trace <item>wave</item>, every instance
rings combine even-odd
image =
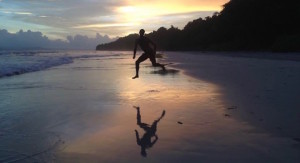
[[[70,58],[66,57],[62,57],[60,58],[51,59],[47,60],[47,59],[40,60],[37,62],[31,62],[20,64],[7,64],[3,66],[1,66],[0,74],[0,78],[2,77],[6,77],[11,76],[18,75],[30,72],[38,71],[46,69],[51,67],[58,66],[64,64],[72,63],[74,61]]]
[[[53,67],[60,66],[60,65],[72,63],[74,59],[89,58],[101,57],[101,58],[105,57],[120,56],[117,54],[104,55],[94,54],[88,54],[84,55],[80,54],[66,54],[55,52],[22,52],[1,52],[0,55],[0,78],[12,76],[19,75],[26,73],[44,70]]]
[[[17,51],[9,51],[1,50],[0,53],[0,55],[9,55],[13,54],[27,56],[32,56],[36,54],[43,54],[43,53],[47,54],[54,53],[58,53],[58,51],[41,50],[35,50],[21,51],[15,50]]]

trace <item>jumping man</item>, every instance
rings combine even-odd
[[[152,66],[157,67],[161,67],[164,71],[165,69],[164,65],[161,64],[156,62],[156,57],[155,59],[156,51],[156,44],[148,38],[144,36],[145,32],[144,28],[139,31],[140,37],[137,39],[136,40],[134,50],[133,59],[135,59],[137,47],[138,44],[144,52],[138,59],[135,63],[136,69],[136,74],[132,79],[138,78],[139,76],[139,64],[149,58],[152,64]]]

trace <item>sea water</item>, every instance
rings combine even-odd
[[[48,50],[40,51],[0,51],[0,78],[9,76],[18,75],[31,72],[38,71],[57,66],[64,64],[72,63],[74,59],[84,58],[97,57],[110,56],[109,54],[101,53],[94,51],[46,51]]]

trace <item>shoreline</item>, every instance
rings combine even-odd
[[[287,54],[281,58],[253,58],[253,54],[249,53],[242,54],[234,53],[205,53],[185,52],[186,56],[179,55],[183,53],[171,52],[165,52],[166,55],[165,62],[176,62],[171,67],[182,69],[183,73],[194,78],[210,82],[221,87],[220,93],[222,94],[225,107],[224,109],[231,118],[235,118],[243,122],[251,124],[274,135],[292,138],[298,142],[300,135],[300,131],[297,126],[300,122],[300,109],[300,104],[297,100],[297,97],[300,97],[300,86],[296,83],[300,83],[300,66],[297,60],[290,61],[294,58],[299,58],[294,54]],[[272,54],[265,53],[265,56],[272,56]],[[256,53],[254,56],[258,56]]]
[[[300,62],[300,52],[282,52],[262,51],[171,51],[163,50],[159,50],[158,49],[157,54],[174,53],[188,53],[196,55],[211,55],[226,56],[230,57],[249,58],[253,58],[271,60],[284,60]],[[131,52],[134,50],[123,50],[117,49],[119,50],[94,50],[97,52]],[[142,52],[141,50],[137,50],[137,52]]]
[[[190,51],[192,52],[186,51],[179,51],[182,53],[190,53],[196,55],[212,55],[229,57],[246,58],[262,59],[267,60],[283,60],[299,62],[300,60],[300,53],[298,52],[291,52],[287,53],[281,52],[277,52],[259,51],[252,51],[254,52],[248,51],[206,51]]]

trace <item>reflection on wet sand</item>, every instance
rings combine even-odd
[[[161,115],[158,119],[153,122],[151,126],[149,124],[143,123],[141,121],[140,107],[134,107],[137,111],[137,125],[145,131],[145,133],[141,139],[139,136],[139,134],[137,130],[135,130],[136,137],[136,141],[139,146],[141,146],[141,155],[144,157],[148,156],[147,155],[146,149],[149,148],[153,147],[153,145],[157,142],[158,138],[158,137],[156,133],[157,129],[157,125],[159,121],[163,118],[165,114],[165,110],[164,109]],[[154,139],[152,142],[151,138],[154,137]]]
[[[150,72],[150,74],[154,74],[165,75],[175,75],[179,73],[181,71],[174,69],[168,69],[164,70],[155,70]]]

